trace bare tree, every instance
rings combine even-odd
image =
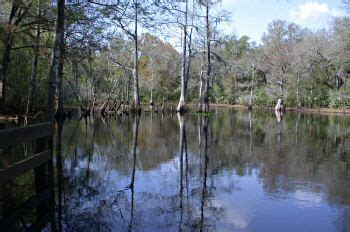
[[[26,115],[28,115],[30,111],[33,111],[33,107],[34,97],[36,90],[37,71],[38,67],[39,54],[40,48],[41,30],[39,21],[41,18],[42,13],[41,4],[41,0],[38,0],[37,13],[36,17],[38,22],[36,25],[35,45],[34,48],[34,56],[32,62],[32,67],[30,79],[30,85],[29,94],[26,111]]]
[[[211,31],[209,17],[210,3],[212,2],[209,0],[207,0],[202,2],[205,8],[205,17],[206,37],[206,74],[204,77],[204,85],[202,95],[200,101],[201,108],[199,110],[202,112],[209,112],[209,82],[211,75]]]
[[[47,116],[48,120],[53,120],[54,118],[56,102],[56,98],[57,78],[59,69],[59,65],[62,54],[64,43],[64,24],[65,18],[64,14],[65,4],[65,0],[57,0],[57,14],[55,30],[55,38],[53,47],[50,67],[49,86],[47,106]]]
[[[132,105],[135,111],[138,111],[140,107],[140,99],[139,92],[138,67],[139,63],[138,56],[138,4],[137,0],[134,0],[135,7],[135,11],[134,30],[133,38],[134,40],[134,68],[133,72],[134,82],[134,101]]]
[[[128,1],[122,1],[117,4],[111,5],[106,5],[95,2],[93,4],[102,5],[103,7],[103,11],[104,15],[108,17],[111,21],[115,25],[120,29],[128,36],[132,39],[134,45],[133,48],[134,50],[132,55],[133,57],[133,75],[134,97],[132,104],[132,111],[140,111],[140,102],[139,79],[139,62],[138,25],[141,24],[145,28],[152,27],[151,22],[154,20],[152,16],[154,14],[153,10],[153,2],[144,1],[139,3],[138,0],[134,0],[132,4]]]
[[[279,102],[283,103],[285,97],[285,93],[288,75],[290,69],[293,47],[301,38],[303,32],[300,28],[300,26],[293,23],[288,23],[282,20],[274,20],[268,27],[268,34],[264,34],[263,38],[262,38],[266,55],[268,58],[270,70],[270,77],[274,80],[274,84],[279,87],[279,91],[277,94]]]
[[[186,79],[185,81],[186,75],[186,66],[187,46],[187,37],[188,17],[188,0],[185,0],[184,22],[183,27],[183,39],[182,48],[183,46],[182,53],[182,57],[181,76],[181,93],[179,102],[177,107],[177,111],[181,113],[184,113],[186,108],[185,109],[185,104],[186,84]]]

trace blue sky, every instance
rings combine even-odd
[[[282,19],[288,21],[297,23],[305,27],[315,30],[322,28],[327,27],[334,16],[341,16],[345,14],[344,10],[341,7],[341,0],[261,0],[222,0],[222,7],[232,13],[232,21],[222,26],[223,31],[228,34],[235,32],[238,36],[247,35],[253,40],[259,42],[262,35],[267,29],[268,24],[275,19]]]

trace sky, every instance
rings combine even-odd
[[[229,34],[235,33],[239,36],[248,35],[252,41],[260,42],[262,34],[267,31],[267,25],[275,19],[282,19],[291,22],[297,23],[304,27],[307,27],[313,30],[315,30],[327,27],[334,17],[346,15],[341,6],[341,0],[222,0],[222,7],[232,13],[232,21],[221,26],[224,33]]]

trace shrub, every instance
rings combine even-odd
[[[255,91],[253,101],[253,105],[260,107],[274,107],[276,100],[271,97],[267,95],[264,89],[259,89]]]
[[[334,108],[350,108],[350,90],[344,87],[345,88],[342,88],[338,91],[331,91],[329,99],[329,107]]]

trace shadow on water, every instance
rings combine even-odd
[[[80,121],[73,119],[57,125],[55,140],[56,228],[60,231],[262,231],[349,231],[350,224],[350,118],[342,116],[327,116],[291,113],[280,115],[271,112],[219,110],[208,116],[192,114],[182,115],[146,113],[142,115],[131,115],[105,120],[98,117],[91,117]],[[2,189],[2,196],[12,196],[11,189]],[[1,204],[2,212],[6,212],[6,204]],[[11,201],[18,202],[19,198]],[[21,182],[27,184],[25,179]]]

